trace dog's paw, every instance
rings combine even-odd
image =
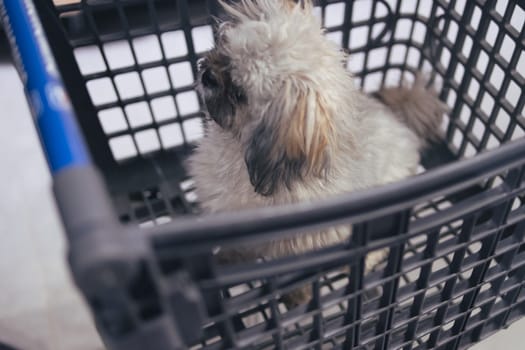
[[[300,305],[305,304],[311,301],[312,297],[312,290],[310,284],[296,289],[291,292],[286,294],[281,297],[281,301],[284,303],[288,310],[292,309]]]
[[[233,264],[249,261],[255,261],[256,257],[248,251],[244,251],[233,249],[224,250],[220,249],[216,254],[216,259],[218,263],[222,265]]]

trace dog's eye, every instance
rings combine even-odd
[[[215,88],[219,86],[219,84],[218,80],[216,76],[212,71],[211,69],[206,69],[203,73],[201,80],[203,85],[206,87],[211,88]]]

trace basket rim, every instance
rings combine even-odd
[[[238,240],[244,236],[262,235],[266,238],[272,234],[279,234],[280,239],[285,232],[292,233],[319,225],[328,226],[343,222],[347,224],[372,218],[398,211],[434,196],[449,194],[473,184],[481,179],[498,173],[507,169],[525,164],[525,137],[502,145],[498,148],[480,153],[472,157],[434,168],[424,173],[407,178],[397,182],[363,190],[359,190],[309,202],[279,205],[238,211],[183,217],[165,224],[145,229],[151,236],[155,244],[161,245],[166,244],[189,243],[213,246],[225,241]]]

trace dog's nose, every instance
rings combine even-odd
[[[208,68],[208,59],[205,57],[201,57],[197,62],[197,66],[199,71],[203,71],[201,70]]]
[[[218,87],[218,80],[216,76],[211,69],[207,69],[206,68],[202,74],[201,81],[203,85],[204,86],[210,88],[214,88]]]

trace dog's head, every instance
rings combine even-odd
[[[200,63],[200,89],[211,118],[221,127],[239,139],[244,151],[244,155],[251,182],[256,192],[263,195],[271,195],[282,186],[291,187],[295,181],[312,176],[321,177],[327,172],[336,132],[333,117],[337,104],[332,97],[333,91],[340,88],[337,83],[341,78],[343,55],[337,47],[326,39],[318,21],[313,14],[313,6],[310,1],[301,1],[297,4],[290,0],[241,0],[235,5],[222,4],[229,16],[229,20],[219,24],[216,47]]]

